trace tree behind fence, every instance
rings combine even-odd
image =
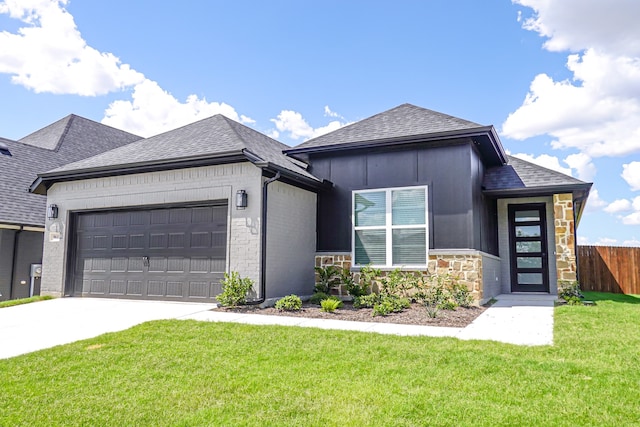
[[[640,294],[640,248],[636,247],[583,246],[578,246],[578,265],[581,288],[586,291],[593,291],[632,294]]]

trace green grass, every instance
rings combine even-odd
[[[468,342],[447,338],[403,337],[341,331],[185,321],[157,321],[89,340],[0,361],[0,426],[152,426],[288,426],[414,426],[505,425],[548,426],[623,426],[640,424],[640,297],[593,293],[586,297],[597,302],[595,307],[563,306],[555,308],[555,346],[527,347],[480,341]]]
[[[34,296],[32,297],[12,300],[8,300],[0,302],[0,308],[10,307],[40,301],[52,299],[54,297],[48,296]]]

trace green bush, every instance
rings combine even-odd
[[[339,268],[333,265],[328,265],[323,267],[314,267],[317,274],[317,281],[315,285],[314,291],[317,293],[321,293],[330,294],[331,289],[340,284],[340,274],[341,272]]]
[[[380,299],[378,294],[373,293],[371,294],[355,297],[353,303],[354,308],[373,308],[378,302],[379,304]]]
[[[407,298],[394,296],[393,294],[389,296],[382,296],[382,302],[388,302],[391,306],[393,312],[400,312],[410,307],[412,302]]]
[[[222,306],[232,306],[230,307],[246,304],[246,298],[248,293],[253,290],[253,280],[249,278],[241,278],[238,272],[231,272],[231,275],[225,273],[222,282],[222,293],[215,297]]]
[[[328,294],[321,292],[315,292],[311,297],[309,301],[311,304],[320,305],[321,301],[330,297]]]
[[[360,273],[359,286],[365,290],[370,290],[372,293],[374,289],[374,285],[379,277],[381,276],[381,269],[372,268],[371,266],[365,266],[360,269]]]
[[[474,302],[474,300],[466,285],[460,283],[455,279],[451,285],[450,293],[452,298],[458,306],[469,308]]]
[[[360,283],[356,283],[350,270],[348,269],[343,269],[341,273],[341,282],[345,287],[348,293],[355,298],[362,296],[367,295],[368,291],[368,287],[361,278]]]
[[[562,289],[559,296],[569,303],[570,299],[575,303],[571,305],[577,305],[574,300],[578,299],[580,300],[584,298],[584,296],[581,291],[579,283],[577,281],[571,282],[565,281],[561,281],[559,284],[561,285]]]
[[[440,303],[438,307],[439,309],[448,310],[452,311],[459,307],[459,306],[454,300],[449,298]]]
[[[340,308],[343,306],[343,302],[340,299],[331,297],[330,298],[322,300],[321,303],[321,311],[331,313]]]
[[[300,298],[295,294],[291,294],[280,299],[275,303],[275,308],[282,311],[297,311],[301,310],[302,306],[302,302]]]
[[[380,316],[385,316],[393,312],[394,312],[394,308],[393,303],[389,300],[383,300],[379,303],[374,305],[373,309],[372,314],[373,317]]]

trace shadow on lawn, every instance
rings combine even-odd
[[[640,304],[640,296],[634,295],[629,295],[613,293],[593,292],[583,292],[585,299],[597,302],[600,301],[608,301],[621,303],[634,304]]]

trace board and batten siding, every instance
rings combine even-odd
[[[68,225],[70,211],[82,211],[120,209],[130,209],[186,203],[204,203],[224,200],[228,202],[227,271],[238,271],[242,277],[248,277],[256,281],[256,290],[259,290],[260,268],[260,236],[262,173],[260,169],[248,162],[198,167],[56,183],[47,191],[47,204],[58,204],[60,218],[53,220],[47,219],[43,260],[42,294],[61,296],[64,292],[69,252],[70,231]],[[248,195],[248,207],[242,211],[235,208],[235,193],[242,188]],[[62,231],[61,241],[50,241],[52,225]]]

